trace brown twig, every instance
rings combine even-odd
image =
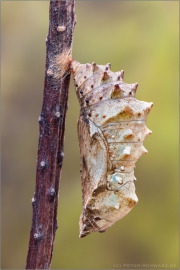
[[[64,153],[64,141],[65,119],[67,109],[68,91],[70,80],[70,69],[72,41],[75,23],[76,23],[74,7],[74,1],[58,1],[50,0],[50,20],[49,31],[46,42],[47,47],[46,54],[46,65],[45,76],[44,93],[42,111],[39,118],[40,132],[38,150],[36,181],[35,193],[32,200],[33,210],[32,226],[31,228],[28,255],[27,258],[26,269],[49,269],[51,261],[56,229],[57,229],[57,211],[58,203],[59,181],[62,165]]]

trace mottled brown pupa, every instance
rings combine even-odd
[[[143,145],[144,139],[152,133],[146,126],[145,122],[153,104],[135,99],[135,95],[138,84],[128,84],[123,82],[124,71],[114,72],[110,71],[110,64],[105,65],[89,64],[82,64],[73,60],[71,65],[76,91],[80,106],[80,116],[78,122],[78,132],[81,160],[81,171],[82,189],[83,207],[80,219],[80,237],[83,237],[93,232],[103,232],[118,220],[124,217],[135,205],[138,201],[135,191],[134,181],[136,180],[134,173],[135,163],[140,156],[147,152]]]

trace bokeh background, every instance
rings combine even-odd
[[[179,1],[76,1],[77,24],[75,28],[73,51],[73,58],[83,63],[94,61],[99,64],[111,63],[113,71],[125,69],[125,82],[129,83],[138,82],[137,99],[154,102],[154,106],[147,120],[147,125],[154,133],[143,143],[149,152],[138,161],[135,172],[137,178],[136,187],[139,202],[133,210],[125,217],[114,225],[103,234],[95,233],[82,239],[78,238],[79,230],[78,225],[81,208],[81,194],[79,164],[79,153],[76,126],[79,110],[74,87],[71,81],[68,113],[67,114],[65,140],[65,157],[61,181],[59,201],[58,220],[59,227],[57,231],[51,268],[62,269],[116,269],[120,268],[131,269],[137,268],[136,264],[140,264],[139,268],[146,268],[149,264],[158,265],[157,269],[162,268],[179,269],[178,260],[178,118],[178,85],[179,33],[178,29],[179,11]],[[43,92],[45,57],[45,40],[48,32],[49,14],[49,1],[3,1],[1,5],[2,25],[1,31],[2,41],[1,45],[2,69],[2,103],[1,107],[2,115],[2,263],[1,268],[9,269],[14,268],[19,269],[24,268],[27,254],[32,214],[31,200],[34,191],[38,137],[38,117],[41,111]]]

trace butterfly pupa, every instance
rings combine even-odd
[[[154,103],[136,100],[135,96],[138,84],[128,84],[123,81],[124,71],[112,72],[110,68],[110,64],[105,65],[89,64],[81,64],[76,61],[72,61],[71,67],[77,94],[80,106],[80,114],[78,122],[78,133],[81,161],[81,172],[82,194],[83,207],[80,219],[80,237],[83,237],[93,232],[103,232],[117,221],[125,216],[135,206],[138,201],[135,191],[135,183],[134,169],[136,161],[147,152],[143,145],[145,138],[152,133],[146,126],[146,119]]]

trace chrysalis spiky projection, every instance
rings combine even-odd
[[[116,72],[110,71],[110,64],[105,65],[89,64],[82,64],[73,60],[71,65],[76,91],[80,106],[80,116],[78,122],[78,132],[81,160],[81,169],[82,191],[83,207],[80,219],[80,237],[83,237],[93,232],[103,232],[118,220],[124,217],[135,205],[138,201],[135,191],[135,187],[134,182],[136,179],[134,175],[134,169],[137,159],[147,151],[143,146],[143,140],[152,133],[146,126],[145,122],[153,104],[135,99],[135,95],[138,84],[128,84],[123,82],[124,71]]]

